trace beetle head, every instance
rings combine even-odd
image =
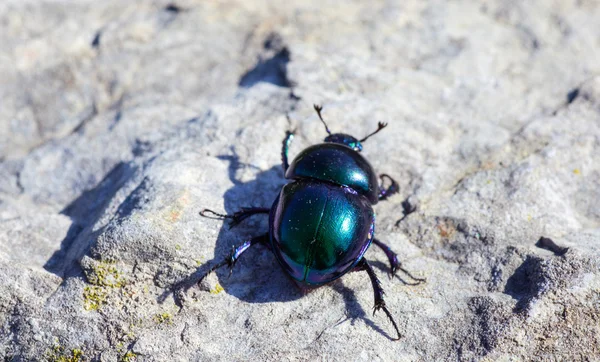
[[[353,149],[358,152],[362,151],[362,145],[360,141],[354,137],[350,135],[341,133],[337,133],[335,134],[331,134],[327,136],[324,140],[326,142],[337,143],[345,145]]]

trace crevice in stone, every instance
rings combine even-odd
[[[21,171],[23,170],[18,170],[15,175],[16,180],[15,181],[15,182],[20,194],[24,193],[25,191],[25,189],[21,181]]]
[[[568,107],[579,98],[583,98],[585,100],[589,100],[591,96],[582,89],[587,83],[591,81],[599,75],[596,74],[591,76],[580,82],[577,86],[572,89],[566,94],[564,103],[554,109],[551,113],[552,116],[556,116],[560,110],[564,109]]]
[[[563,256],[570,249],[566,247],[562,247],[556,244],[552,239],[544,237],[540,237],[540,238],[535,245],[540,248],[553,252],[556,256]]]
[[[108,128],[110,132],[111,131],[116,127],[121,120],[123,115],[123,105],[125,96],[124,92],[119,98],[110,108],[111,110],[115,110],[115,114]]]
[[[171,3],[167,5],[164,8],[165,11],[177,14],[182,11],[182,8],[175,4],[175,3]]]
[[[166,5],[162,8],[158,14],[158,20],[161,28],[165,28],[171,24],[179,15],[185,11],[189,11],[175,3],[171,2]]]
[[[152,145],[151,143],[147,141],[143,141],[139,139],[136,139],[131,151],[132,151],[133,156],[138,157],[143,155],[151,151],[152,149]]]
[[[71,133],[71,134],[78,133],[83,130],[86,124],[98,114],[98,110],[95,102],[93,102],[91,106],[91,107],[87,113],[83,115],[80,121],[76,127],[75,127]]]
[[[260,82],[267,82],[282,87],[292,88],[293,84],[288,78],[287,71],[287,65],[290,60],[290,52],[281,39],[277,34],[271,34],[265,40],[263,44],[263,55],[260,56],[257,64],[251,69],[246,72],[240,79],[238,85],[244,88],[250,88]]]
[[[95,34],[93,39],[91,43],[91,47],[94,48],[98,48],[100,45],[101,38],[102,34],[102,30],[98,30]]]
[[[576,88],[567,93],[567,105],[571,104],[575,99],[579,96],[580,90],[579,88]]]
[[[513,297],[517,302],[512,312],[518,313],[528,309],[532,301],[540,296],[549,289],[549,280],[543,271],[545,260],[536,256],[528,255],[525,260],[508,279],[503,292]]]

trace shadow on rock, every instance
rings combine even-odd
[[[385,336],[391,340],[395,340],[390,335],[380,328],[377,324],[367,317],[365,311],[358,301],[355,292],[351,289],[343,285],[342,281],[339,279],[332,283],[333,289],[342,295],[345,305],[346,313],[348,317],[344,320],[340,321],[336,325],[343,323],[346,320],[350,319],[352,326],[356,319],[361,319],[370,327],[377,332]],[[365,276],[365,283],[370,283],[366,275]],[[379,312],[383,315],[383,310]]]
[[[136,168],[125,162],[120,162],[92,189],[85,191],[65,208],[61,213],[71,218],[72,223],[65,237],[61,242],[60,247],[44,265],[45,269],[63,278],[66,278],[80,274],[75,262],[81,259],[89,249],[92,243],[101,230],[93,232],[90,228],[96,223],[115,194],[132,175]]]
[[[514,313],[518,313],[528,309],[531,302],[547,290],[548,286],[548,281],[543,271],[544,259],[534,256],[529,255],[525,260],[508,279],[505,287],[504,292],[518,301],[513,310]]]

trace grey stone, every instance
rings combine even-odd
[[[112,1],[5,1],[0,6],[0,357],[9,361],[77,359],[106,361],[227,360],[600,360],[600,162],[599,6],[593,1],[561,2],[364,2],[284,4],[280,2]],[[364,153],[378,172],[390,174],[400,183],[400,193],[377,205],[377,236],[399,254],[405,268],[428,281],[416,287],[386,277],[387,260],[377,249],[366,253],[381,278],[387,304],[404,334],[399,342],[389,341],[395,332],[383,313],[372,316],[372,289],[365,273],[351,273],[328,285],[304,294],[287,278],[268,249],[261,246],[249,250],[236,265],[231,277],[222,269],[197,285],[198,277],[231,250],[231,246],[267,231],[267,220],[256,215],[231,230],[224,222],[198,216],[203,208],[231,213],[247,206],[269,207],[285,181],[280,163],[281,141],[287,129],[297,129],[290,155],[325,138],[325,132],[311,105],[322,104],[329,128],[359,136],[372,132],[381,120],[390,126],[365,143]]]

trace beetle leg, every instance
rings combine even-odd
[[[374,292],[374,309],[373,314],[379,310],[383,310],[394,327],[394,328],[397,333],[398,337],[393,340],[399,340],[401,336],[399,329],[392,315],[386,306],[384,299],[384,292],[381,286],[381,284],[374,271],[367,261],[367,260],[363,258],[356,267],[360,269],[366,271],[371,281]]]
[[[402,267],[402,265],[398,258],[397,254],[392,251],[388,246],[377,239],[373,239],[373,243],[382,249],[388,258],[390,264],[391,272],[391,276],[393,277],[398,269],[416,282],[412,283],[401,280],[404,284],[411,285],[417,285],[423,283],[427,279],[414,277],[412,274]]]
[[[294,131],[292,131],[288,130],[282,143],[282,150],[281,154],[282,158],[282,164],[284,173],[284,175],[288,168],[289,168],[288,155],[289,148],[293,139],[294,135]]]
[[[399,192],[399,186],[397,182],[387,174],[380,174],[379,176],[381,183],[379,197],[378,195],[379,200],[385,200],[391,196],[392,195]],[[385,189],[384,188],[384,178],[387,178],[391,183],[391,185]]]
[[[231,219],[229,226],[230,229],[234,227],[247,218],[253,215],[262,213],[267,214],[270,212],[270,209],[266,208],[248,207],[250,208],[242,207],[240,211],[238,211],[231,215],[227,214],[223,214],[217,213],[209,209],[205,209],[200,212],[200,215],[204,217],[220,219]],[[213,217],[207,215],[212,213]]]
[[[211,273],[220,268],[227,265],[230,270],[230,276],[236,262],[243,253],[251,247],[259,243],[266,243],[269,239],[269,234],[265,234],[260,236],[253,238],[232,249],[231,253],[220,262],[212,267],[205,273],[201,276],[197,283],[199,284],[203,279]]]

